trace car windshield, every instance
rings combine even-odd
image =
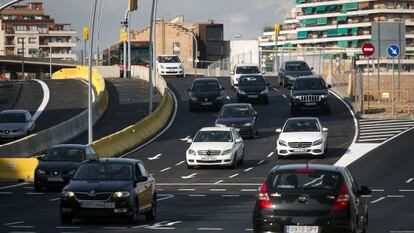
[[[162,56],[158,58],[158,62],[161,63],[180,63],[180,59],[176,56]]]
[[[322,79],[318,78],[307,78],[305,79],[300,79],[296,80],[293,90],[321,90],[326,89],[325,85]]]
[[[240,78],[239,82],[239,86],[263,86],[265,85],[265,81],[264,81],[263,77],[259,76],[244,76]]]
[[[43,160],[44,161],[61,161],[76,162],[80,162],[84,160],[84,151],[83,149],[75,148],[54,148],[49,150],[48,150]]]
[[[231,142],[233,141],[232,138],[230,131],[202,131],[198,132],[194,140],[194,142]]]
[[[0,114],[0,123],[27,123],[26,115],[23,113],[2,113],[4,114]]]
[[[320,128],[318,123],[316,120],[312,119],[307,120],[303,119],[298,119],[296,120],[288,120],[288,121],[285,126],[283,132],[319,132],[320,130]]]
[[[328,190],[333,191],[338,189],[341,179],[340,180],[341,175],[339,173],[335,172],[319,170],[309,169],[298,169],[294,170],[290,170],[278,172],[272,175],[272,176],[269,180],[269,185],[272,190],[286,191],[309,190]]]
[[[236,72],[238,74],[257,74],[262,73],[258,70],[260,69],[256,66],[239,66],[241,67],[237,67]]]
[[[242,117],[251,117],[252,115],[252,114],[248,106],[225,106],[221,111],[219,115],[219,117],[225,118]]]
[[[198,81],[193,83],[192,91],[197,92],[212,92],[219,91],[220,89],[219,85],[217,81]]]
[[[79,167],[73,177],[74,180],[103,180],[103,181],[107,180],[111,181],[112,180],[132,180],[132,166],[128,164],[110,163],[95,163],[93,164],[84,164]]]
[[[292,63],[286,63],[286,67],[285,70],[288,71],[309,71],[310,69],[308,65],[304,62],[294,62]]]

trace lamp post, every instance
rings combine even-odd
[[[22,55],[21,59],[22,63],[22,78],[24,81],[25,77],[25,71],[24,67],[25,69],[24,65],[25,59],[24,61],[25,51],[24,45],[25,41],[25,38],[21,38],[22,48],[22,52],[21,56]]]
[[[197,66],[199,61],[198,58],[198,42],[196,37],[194,33],[194,32],[191,31],[189,34],[193,37],[195,44],[196,48],[195,46],[195,54],[193,56],[196,56],[195,57],[195,60],[194,57],[193,57],[193,61],[195,64],[195,77],[197,77]]]
[[[150,41],[151,39],[150,46],[150,56],[151,60],[149,70],[149,114],[151,114],[153,110],[153,82],[156,75],[156,66],[155,68],[156,60],[156,54],[155,47],[156,37],[155,32],[156,22],[156,18],[157,0],[152,0],[151,20],[150,23]]]
[[[50,78],[52,78],[52,46],[49,42],[49,68]]]

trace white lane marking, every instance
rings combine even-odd
[[[387,195],[387,198],[403,198],[406,196],[404,195]]]
[[[385,138],[383,137],[387,138],[396,135],[394,134],[379,134],[379,133],[375,135],[368,135],[360,136],[359,139],[360,137],[359,141],[361,141],[361,139],[363,140],[370,139]]]
[[[214,183],[157,183],[157,186],[214,186]],[[216,185],[221,186],[257,186],[257,187],[263,184],[261,183],[221,183]]]
[[[265,162],[265,160],[262,160],[258,162],[257,165],[259,165]]]
[[[24,221],[17,221],[13,222],[5,223],[4,226],[8,226],[20,224],[24,223]]]
[[[162,155],[163,154],[158,154],[152,157],[148,157],[148,160],[152,161],[153,160],[158,160]]]
[[[13,228],[35,228],[35,226],[26,226],[16,225],[12,225],[8,227]]]
[[[369,139],[361,139],[357,141],[359,142],[368,142],[383,141],[389,139],[387,138],[373,138]],[[379,146],[378,145],[377,143],[375,148]]]
[[[241,192],[257,192],[257,189],[241,189]]]
[[[413,121],[401,120],[380,120],[364,119],[360,119],[359,121],[363,123],[372,122],[411,122]]]
[[[224,197],[240,197],[240,195],[230,194],[225,194],[220,196]]]
[[[180,162],[174,165],[178,166],[186,162],[184,161],[182,161]]]
[[[79,229],[82,227],[74,226],[57,226],[56,229]]]
[[[182,141],[186,141],[192,136],[187,136],[187,137],[180,139]]]
[[[12,194],[12,192],[0,192],[0,195],[8,195]]]
[[[145,225],[134,226],[132,227],[133,229],[144,228],[150,226],[147,224],[143,224]]]
[[[170,196],[174,194],[172,194],[157,194],[157,196]]]
[[[23,183],[21,183],[13,185],[0,187],[0,190],[7,189],[20,186],[26,185],[29,183],[25,182]]]
[[[239,173],[235,173],[237,174],[234,174],[228,177],[229,179],[230,177],[230,179],[235,177],[239,175]]]
[[[283,98],[287,99],[287,97],[284,93],[283,96],[282,94]]]
[[[155,190],[160,191],[164,191],[164,189],[160,189],[158,188]]]
[[[93,89],[92,90],[91,92],[92,96],[92,102],[95,102],[95,93]],[[89,82],[85,80],[80,79],[80,81],[86,84],[89,89]]]
[[[362,136],[375,135],[380,136],[378,135],[387,134],[392,134],[394,135],[395,133],[399,133],[402,131],[387,131],[383,132],[376,131],[372,132],[362,132],[360,133],[360,137]]]
[[[229,101],[231,98],[231,97],[227,95],[226,96],[226,97]]]
[[[243,171],[247,172],[253,169],[253,167],[251,167],[246,169]]]
[[[172,95],[174,99],[174,112],[167,126],[160,132],[155,136],[148,141],[142,145],[120,156],[120,158],[126,157],[127,156],[140,150],[151,143],[157,139],[167,131],[172,125],[177,115],[178,107],[178,102],[177,98],[174,93],[174,92],[169,89],[168,89]]]
[[[197,189],[176,189],[179,191],[194,191]]]
[[[123,230],[128,228],[126,227],[102,227],[102,229],[115,230]]]
[[[387,197],[381,197],[375,200],[370,202],[372,204],[378,203],[379,202],[385,199]]]
[[[216,192],[224,192],[227,190],[225,189],[209,189],[209,191]]]
[[[369,124],[361,125],[360,128],[380,128],[386,126],[403,126],[410,127],[414,126],[414,122],[408,123],[398,122],[394,122],[396,123],[383,123],[373,124]]]
[[[34,187],[32,186],[27,186],[29,187],[24,187],[24,189],[34,189]]]
[[[402,192],[414,192],[414,189],[400,189],[397,191]]]
[[[192,197],[205,197],[208,195],[202,194],[190,194],[187,196]]]
[[[380,130],[376,129],[364,129],[364,130],[360,132],[362,134],[366,132],[385,132],[383,133],[390,131],[396,131],[400,132],[405,130],[408,128],[406,127],[394,128],[394,127],[392,128],[381,128]]]
[[[361,195],[361,197],[368,198],[372,197],[372,195]]]
[[[202,231],[221,231],[224,229],[222,228],[207,228],[199,227],[201,228],[197,228],[197,230]]]
[[[27,192],[26,195],[42,195],[45,193],[35,192]]]
[[[190,179],[194,178],[197,174],[198,173],[194,173],[186,176],[181,176],[182,179]]]
[[[160,201],[161,201],[173,198],[176,197],[174,195],[170,195],[170,196],[163,197],[161,198],[157,198],[157,202]]]
[[[414,178],[410,178],[405,182],[407,183],[411,183],[414,179]]]
[[[274,152],[272,152],[266,156],[268,157],[269,158],[274,155]]]
[[[45,109],[49,102],[50,98],[50,91],[46,83],[40,80],[34,79],[34,81],[35,81],[41,85],[43,92],[43,97],[42,101],[40,105],[36,111],[33,115],[32,118],[35,122],[42,113]]]
[[[52,198],[54,199],[49,199],[50,202],[57,201],[61,199],[59,198]]]
[[[392,231],[394,230],[390,231],[390,233],[414,233],[414,229],[413,231]]]
[[[331,90],[328,91],[335,96],[338,99],[345,105],[352,116],[353,117],[354,125],[355,132],[353,140],[353,143],[356,143],[357,141],[358,136],[359,132],[358,121],[354,111],[353,111],[351,106],[337,94]]]
[[[384,189],[373,189],[370,191],[375,192],[384,192]]]
[[[253,231],[253,229],[249,228],[250,229],[245,229],[245,231]]]
[[[170,170],[171,168],[172,167],[168,167],[166,168],[161,170],[160,172],[164,172]]]
[[[272,88],[276,91],[280,91],[276,88]]]
[[[218,184],[223,182],[223,180],[220,180],[216,182],[213,184]]]

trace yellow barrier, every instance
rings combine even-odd
[[[34,178],[34,172],[36,167],[39,161],[35,158],[3,158],[1,159],[0,160],[0,178],[3,180],[33,180]]]
[[[69,79],[78,78],[83,80],[88,81],[88,68],[86,67],[80,67],[82,66],[75,68],[65,68],[53,73],[52,78],[53,79]],[[92,85],[94,88],[98,96],[104,91],[105,91],[105,82],[104,80],[98,72],[94,69],[93,68],[92,77]]]

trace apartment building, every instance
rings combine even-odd
[[[0,55],[16,55],[21,56],[23,53],[25,57],[34,57],[49,58],[50,56],[54,59],[65,59],[76,60],[76,54],[71,51],[76,47],[76,31],[72,28],[70,24],[62,24],[56,23],[54,19],[50,16],[45,14],[43,7],[43,3],[39,2],[32,2],[27,4],[10,6],[12,7],[0,11]]]

